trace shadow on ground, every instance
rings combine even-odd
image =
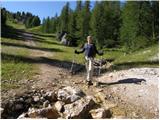
[[[1,42],[1,45],[7,46],[18,47],[31,49],[38,50],[46,51],[53,52],[64,52],[62,50],[55,48],[45,48],[33,46],[31,46],[20,44],[11,43],[5,42]]]
[[[63,68],[69,70],[71,69],[72,62],[65,61],[61,61],[56,59],[52,59],[45,57],[41,57],[33,58],[24,56],[14,55],[3,53],[1,53],[2,63],[2,65],[4,61],[5,62],[13,61],[17,63],[20,62],[26,63],[30,63],[35,64],[33,63],[40,64],[47,64],[49,65],[58,67]],[[85,69],[85,66],[80,64],[75,63],[74,66],[75,67],[73,69],[75,73],[80,72]]]
[[[45,43],[50,44],[54,44],[61,45],[57,43],[53,41],[54,42],[47,41],[44,39],[40,37],[37,37],[39,36],[48,37],[48,35],[41,35],[33,33],[26,32],[23,30],[16,29],[10,26],[3,26],[1,32],[1,37],[12,39],[24,41],[27,40],[31,40],[37,42]],[[55,36],[52,36],[53,39]],[[35,36],[36,34],[37,36]]]
[[[105,83],[99,82],[99,85],[106,86],[104,85],[109,85],[122,84],[130,84],[128,83],[133,84],[140,84],[142,82],[146,82],[146,80],[144,79],[131,78],[127,78],[127,79],[118,80],[117,82],[107,83]]]

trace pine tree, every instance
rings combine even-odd
[[[45,25],[45,32],[47,33],[51,33],[50,21],[50,17],[47,17]]]
[[[76,33],[75,33],[78,39],[82,38],[81,34],[82,28],[82,1],[80,0],[81,1],[77,1],[76,5],[77,3],[75,11],[75,16],[76,22],[75,20],[76,24],[75,26],[76,28]]]
[[[33,27],[41,25],[40,24],[40,20],[38,16],[34,16],[32,19],[31,25],[29,26]]]
[[[123,19],[123,23],[121,29],[121,39],[124,44],[129,48],[131,48],[134,50],[141,48],[143,48],[152,43],[152,40],[151,40],[154,35],[154,33],[152,36],[152,34],[154,30],[153,23],[154,16],[153,18],[152,13],[153,15],[151,7],[152,5],[150,1],[141,1],[139,2],[127,2],[127,3],[123,11],[122,17]]]
[[[95,41],[98,46],[98,47],[102,47],[103,43],[104,45],[105,34],[105,30],[106,26],[105,23],[106,23],[104,14],[104,10],[103,3],[100,3],[96,2],[95,6],[92,13],[91,22],[92,34]]]
[[[69,28],[69,36],[70,40],[75,40],[76,38],[76,16],[75,18],[76,14],[75,13],[71,13],[70,15]]]
[[[104,7],[104,11],[105,25],[104,23],[105,30],[104,28],[105,35],[105,39],[104,43],[106,47],[116,47],[119,43],[119,30],[121,21],[120,20],[120,2],[116,1],[109,1],[105,2],[102,2],[102,3]]]
[[[52,31],[54,34],[57,30],[58,22],[58,15],[57,14],[52,18],[51,22],[52,26]]]
[[[2,25],[6,25],[6,18],[7,20],[6,15],[6,9],[4,8],[2,9],[1,7],[1,23]]]
[[[151,16],[152,20],[152,28],[151,26],[152,30],[152,39],[158,41],[159,35],[159,2],[157,1],[151,1],[151,14],[152,18]]]
[[[91,17],[90,8],[90,1],[85,1],[84,8],[83,6],[82,13],[82,17],[81,15],[82,19],[82,23],[81,36],[84,40],[85,41],[87,36],[89,35],[90,29],[90,15]]]
[[[45,26],[46,20],[47,19],[43,18],[42,24],[42,28],[41,31],[44,32],[45,32]]]
[[[27,29],[28,28],[31,28],[32,26],[32,17],[29,17],[26,21],[25,25]]]
[[[119,30],[121,21],[120,20],[120,3],[117,1],[107,1],[107,2],[102,1],[100,2],[96,2],[95,6],[92,12],[91,22],[92,34],[93,35],[95,40],[99,47],[116,47],[119,43]]]
[[[70,9],[69,6],[69,2],[67,2],[65,6],[63,8],[60,16],[61,24],[61,31],[65,31],[67,32],[70,30],[68,30],[69,16]]]

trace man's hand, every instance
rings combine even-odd
[[[75,54],[79,54],[80,53],[76,50],[75,49]]]

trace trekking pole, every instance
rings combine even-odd
[[[100,76],[102,64],[102,57],[101,55],[100,63],[99,72],[99,76]]]
[[[73,69],[75,62],[75,54],[73,54],[72,64],[71,67],[70,71],[73,75]]]

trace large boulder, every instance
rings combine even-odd
[[[87,96],[85,97],[80,99],[74,102],[75,103],[67,104],[65,105],[64,108],[65,111],[63,112],[64,116],[64,118],[76,119],[80,119],[91,118],[89,111],[91,110],[95,103],[94,102],[91,96]]]
[[[56,111],[63,112],[64,110],[64,103],[61,101],[57,101],[54,105],[54,107],[58,110]]]
[[[53,107],[49,107],[45,108],[39,109],[32,108],[31,107],[27,113],[28,118],[42,118],[55,119],[59,117],[60,117],[60,115],[57,110]]]
[[[67,104],[74,102],[84,96],[84,93],[79,89],[74,88],[69,86],[65,87],[61,89],[59,89],[57,94],[58,100],[62,101]]]

